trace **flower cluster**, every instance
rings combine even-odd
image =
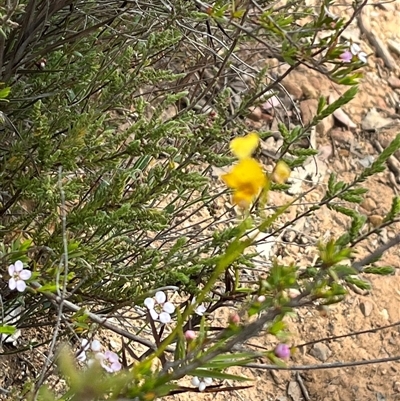
[[[103,368],[110,373],[121,371],[122,367],[117,354],[109,350],[101,352],[102,347],[100,342],[97,340],[93,340],[89,343],[88,339],[82,339],[81,344],[81,348],[77,355],[77,360],[81,362],[86,362],[89,366],[98,361]],[[90,357],[87,356],[87,352],[90,352]]]
[[[356,56],[361,63],[367,63],[367,54],[361,50],[360,46],[358,44],[354,43],[349,43],[348,46],[349,46],[349,50],[347,50],[343,53],[340,56],[341,61],[347,63],[351,62]]]
[[[30,270],[23,268],[23,263],[18,259],[15,263],[8,266],[8,272],[10,276],[9,282],[8,287],[9,285],[10,290],[16,290],[20,292],[24,292],[27,286],[25,281],[30,279],[32,274]]]
[[[192,385],[196,387],[198,387],[199,391],[201,392],[205,390],[207,386],[211,385],[213,380],[211,379],[213,378],[203,378],[199,379],[198,377],[193,377],[191,381]]]
[[[171,316],[175,310],[175,306],[171,302],[167,302],[166,294],[162,291],[156,291],[154,298],[147,298],[144,300],[144,304],[147,308],[153,320],[158,321],[164,324],[170,323],[172,319],[171,320]]]

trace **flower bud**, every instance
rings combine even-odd
[[[288,359],[290,356],[290,349],[288,345],[286,344],[278,344],[275,349],[274,351],[275,355],[281,359]]]
[[[236,325],[240,323],[240,316],[236,313],[234,313],[229,316],[229,322]]]
[[[184,334],[186,340],[189,341],[194,340],[196,337],[196,333],[192,330],[187,330]]]

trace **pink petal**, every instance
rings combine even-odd
[[[163,306],[163,311],[168,313],[170,314],[174,313],[175,309],[175,306],[170,302],[166,302]]]
[[[19,273],[19,277],[23,280],[27,280],[31,278],[32,274],[32,272],[30,270],[24,269]]]
[[[111,368],[113,372],[117,372],[121,370],[122,366],[120,362],[119,361],[115,361],[117,362],[112,363]]]
[[[113,372],[112,368],[105,364],[101,362],[101,365],[107,372],[112,373],[113,373]]]
[[[105,356],[110,362],[115,363],[113,362],[118,362],[118,358],[119,359],[117,354],[111,351],[107,350],[104,355],[105,355]]]
[[[15,266],[12,264],[8,266],[8,272],[10,276],[13,276],[15,272]]]
[[[17,280],[16,285],[17,290],[20,292],[24,292],[26,288],[26,283],[22,280]]]
[[[11,278],[10,278],[9,282],[9,286],[10,290],[12,290],[16,289],[17,283],[16,285],[16,281],[13,277]]]
[[[164,292],[160,291],[158,291],[157,293],[156,291],[155,297],[156,301],[158,304],[162,304],[165,303],[166,299],[166,294]]]

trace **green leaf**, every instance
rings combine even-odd
[[[294,202],[294,201],[291,202],[286,204],[277,208],[277,209],[272,215],[267,218],[260,224],[258,228],[260,232],[264,232],[290,207]]]
[[[360,278],[353,276],[348,276],[343,279],[346,281],[346,282],[354,285],[359,288],[363,290],[370,290],[371,288],[371,284],[368,282],[360,279]]]
[[[279,321],[274,322],[271,327],[268,328],[268,332],[273,335],[276,335],[282,331],[286,329],[286,324],[281,320],[277,320]]]
[[[353,99],[354,99],[358,91],[358,87],[357,86],[353,86],[345,92],[342,96],[331,104],[326,107],[322,112],[315,117],[312,123],[315,126],[318,122],[332,114],[344,105],[348,103]]]
[[[47,283],[40,287],[41,288],[36,289],[37,292],[41,292],[43,293],[45,292],[56,293],[59,285],[51,283]]]
[[[322,96],[321,96],[318,101],[317,114],[317,115],[321,113],[322,113],[322,111],[325,107],[327,103],[327,101],[326,97]]]
[[[0,325],[0,332],[1,334],[10,335],[14,334],[16,331],[17,330],[16,327],[8,325]]]
[[[6,87],[2,89],[0,89],[0,99],[3,99],[7,98],[11,91],[11,87]]]
[[[357,270],[351,267],[352,266],[340,265],[336,265],[331,268],[331,270],[340,278],[349,275],[353,275],[357,274]]]
[[[211,361],[202,366],[202,368],[207,369],[224,369],[228,368],[232,366],[244,366],[248,363],[253,362],[256,358],[255,354],[247,353],[240,353],[236,354],[223,354],[218,356]]]
[[[387,215],[384,217],[383,222],[387,222],[392,220],[400,214],[400,197],[396,196],[395,195],[392,200],[391,208]]]
[[[243,376],[228,374],[216,371],[217,370],[211,370],[201,369],[199,368],[189,373],[190,375],[200,377],[206,378],[207,377],[220,380],[228,380],[245,381],[249,381],[253,380],[253,379]]]
[[[368,266],[363,269],[364,274],[365,273],[381,275],[391,275],[395,273],[396,269],[391,266],[378,266],[380,267],[374,266]]]

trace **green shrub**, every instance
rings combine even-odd
[[[325,197],[301,216],[305,217],[322,207],[331,207],[353,220],[346,235],[321,245],[318,262],[301,273],[297,266],[282,266],[274,261],[265,278],[250,286],[241,282],[241,269],[253,267],[253,253],[243,252],[254,244],[254,233],[262,232],[269,236],[277,235],[290,224],[279,223],[285,207],[268,214],[262,200],[238,222],[232,209],[226,212],[218,209],[218,200],[229,195],[210,174],[211,166],[226,167],[233,162],[227,146],[231,139],[246,132],[245,117],[251,108],[266,101],[284,76],[271,80],[268,69],[248,69],[245,52],[264,45],[270,56],[286,61],[292,70],[301,64],[317,69],[335,81],[352,87],[333,105],[320,98],[318,114],[308,126],[289,129],[282,123],[279,128],[284,142],[280,157],[294,169],[316,152],[299,148],[298,143],[309,134],[311,128],[355,96],[361,61],[341,62],[339,56],[347,49],[336,41],[346,22],[334,19],[321,8],[319,15],[300,29],[295,24],[300,17],[312,16],[314,11],[297,2],[281,8],[258,10],[246,1],[232,9],[234,2],[217,2],[208,8],[201,2],[176,1],[122,2],[15,0],[1,8],[0,55],[2,131],[0,190],[1,254],[4,268],[20,259],[33,273],[26,291],[17,295],[8,288],[8,276],[3,274],[2,334],[14,334],[17,327],[55,326],[53,332],[44,332],[40,342],[32,341],[27,347],[46,346],[50,355],[39,376],[26,385],[23,396],[53,401],[54,397],[44,385],[63,341],[75,347],[82,337],[92,338],[101,329],[114,331],[126,338],[119,357],[138,359],[134,365],[117,375],[101,375],[97,363],[82,373],[75,368],[76,361],[67,352],[61,353],[60,369],[67,382],[62,399],[131,399],[150,400],[176,391],[176,380],[186,376],[243,379],[223,372],[229,366],[246,364],[260,355],[250,352],[234,352],[234,347],[266,328],[280,340],[287,335],[283,317],[296,308],[313,304],[317,299],[326,304],[341,301],[346,293],[346,282],[363,288],[368,284],[358,276],[359,271],[342,263],[352,257],[352,248],[365,233],[360,234],[366,220],[351,207],[339,206],[335,200],[359,204],[365,191],[360,185],[366,178],[384,169],[387,158],[400,148],[399,137],[352,183],[337,182],[332,174]],[[204,316],[194,311],[206,301],[208,313],[226,305],[231,299],[249,314],[260,316],[252,323],[241,326],[235,318],[218,334],[212,333]],[[160,289],[178,294],[170,330],[152,320],[143,303]],[[230,86],[231,82],[250,74],[239,97]],[[399,213],[399,200],[394,198],[392,210],[382,225],[390,225]],[[315,33],[320,29],[332,33],[318,42]],[[188,342],[185,332],[196,328],[199,334]],[[272,350],[264,354],[275,363],[282,363]],[[299,288],[299,296],[288,298],[287,290]],[[22,305],[12,322],[5,317]],[[378,271],[371,266],[369,272],[388,275],[392,270]],[[272,184],[275,190],[285,190],[287,184]],[[134,324],[124,317],[128,308]],[[158,358],[163,366],[158,369],[153,362]],[[200,222],[192,219],[200,214]]]

